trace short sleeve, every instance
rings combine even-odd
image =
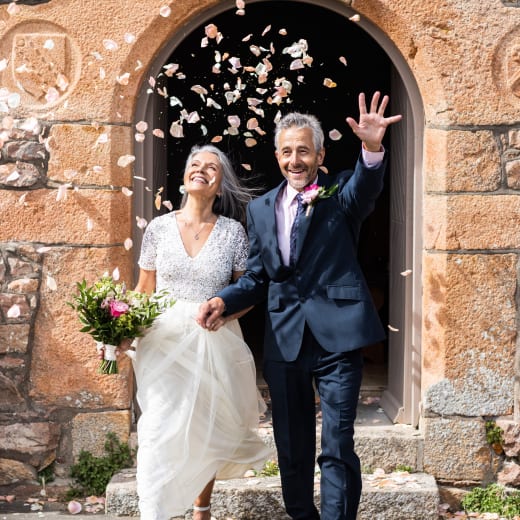
[[[156,225],[156,221],[152,220],[146,228],[145,231],[142,242],[140,256],[138,263],[139,267],[145,270],[156,271],[157,245],[157,236],[155,231]]]
[[[249,252],[249,243],[246,232],[243,226],[238,222],[236,222],[235,245],[235,252],[233,262],[233,271],[238,272],[245,271],[246,267],[247,260]]]

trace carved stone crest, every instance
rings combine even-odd
[[[70,79],[70,62],[66,36],[62,34],[29,34],[16,34],[13,40],[12,56],[13,72],[14,79],[18,87],[27,93],[40,103],[44,104],[58,101],[69,89]]]

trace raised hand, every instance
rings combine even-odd
[[[401,120],[403,116],[399,115],[384,117],[384,113],[389,101],[389,97],[385,95],[379,104],[381,94],[378,90],[372,97],[369,113],[367,110],[364,92],[359,94],[359,122],[350,117],[347,117],[347,122],[354,132],[360,139],[363,143],[366,150],[374,152],[380,151],[382,141],[388,126]]]

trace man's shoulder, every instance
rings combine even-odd
[[[279,185],[251,201],[250,204],[251,209],[256,209],[261,207],[270,206],[275,203],[277,195],[283,183]]]

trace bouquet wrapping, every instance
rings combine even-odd
[[[135,338],[143,335],[144,331],[151,326],[156,318],[168,307],[174,304],[174,300],[166,293],[162,292],[149,295],[128,290],[124,283],[116,283],[112,277],[106,275],[88,287],[86,280],[76,283],[77,292],[71,302],[66,302],[77,312],[80,322],[84,325],[80,331],[90,334],[96,342],[96,346],[101,359],[98,371],[103,374],[114,374],[118,372],[116,356],[116,349],[124,339]]]

